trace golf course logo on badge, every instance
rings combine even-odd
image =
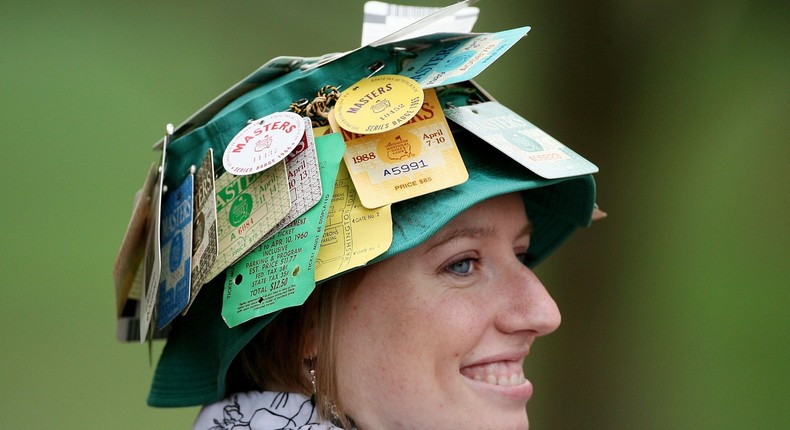
[[[381,75],[360,80],[349,89],[341,93],[336,103],[334,114],[339,125],[347,131],[358,134],[373,134],[385,132],[396,128],[412,119],[420,110],[423,104],[424,96],[423,90],[417,82],[412,79],[398,75]]]
[[[390,108],[391,104],[389,100],[380,100],[374,104],[371,108],[373,112],[378,114],[384,112],[385,109]]]
[[[475,56],[475,51],[468,51],[466,52],[458,53],[437,66],[437,70],[440,72],[445,72],[445,73],[454,71],[464,65],[464,64]]]
[[[304,122],[300,116],[292,112],[278,112],[253,121],[236,134],[236,135],[229,143],[223,155],[223,165],[226,171],[234,175],[250,175],[267,169],[283,159],[300,143],[305,131]]]
[[[252,212],[253,200],[250,194],[244,193],[239,196],[232,204],[229,213],[228,219],[231,226],[238,227],[248,219]]]
[[[390,162],[397,162],[416,157],[422,152],[422,141],[416,135],[404,131],[389,139],[382,139],[377,146],[377,153],[381,159]]]

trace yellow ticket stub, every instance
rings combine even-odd
[[[375,209],[367,209],[361,203],[345,165],[341,162],[338,170],[333,193],[318,254],[316,258],[315,279],[319,281],[364,264],[383,253],[389,248],[392,241],[392,220],[389,205]]]
[[[239,259],[257,244],[261,238],[289,213],[291,204],[285,162],[281,161],[263,172],[251,175],[236,176],[226,172],[216,180],[218,254],[208,274],[204,279],[206,283]]]
[[[419,112],[408,123],[385,133],[370,135],[362,135],[343,132],[347,147],[344,157],[347,166],[362,203],[366,208],[375,208],[429,193],[465,182],[468,178],[468,174],[434,90],[429,89],[425,91],[425,100]]]

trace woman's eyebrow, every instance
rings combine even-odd
[[[459,228],[446,231],[446,232],[439,233],[429,242],[433,242],[426,251],[426,253],[438,247],[440,247],[448,243],[461,238],[470,238],[491,237],[495,235],[496,231],[496,227],[492,225],[488,225],[484,226],[472,226]],[[518,237],[528,236],[532,234],[533,226],[531,222],[528,222],[524,227],[521,232],[519,232]]]
[[[496,231],[495,226],[489,225],[491,226],[472,226],[459,228],[447,231],[442,234],[437,235],[437,243],[433,246],[438,246],[455,239],[460,238],[469,238],[490,237],[494,235]]]

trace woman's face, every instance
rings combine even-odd
[[[524,377],[522,366],[536,337],[555,331],[561,321],[557,306],[536,276],[522,263],[529,245],[531,228],[519,194],[510,194],[485,201],[460,214],[433,237],[416,248],[370,267],[358,287],[352,290],[338,308],[337,332],[338,386],[343,405],[360,429],[528,429],[528,421],[525,406],[533,391],[531,383]]]

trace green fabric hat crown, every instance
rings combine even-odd
[[[469,179],[460,185],[392,205],[393,227],[393,240],[390,249],[371,263],[380,261],[417,246],[435,233],[454,217],[475,204],[495,196],[521,191],[528,215],[534,226],[528,256],[531,265],[537,264],[561,244],[576,227],[589,225],[594,202],[595,186],[592,176],[588,175],[568,179],[548,180],[538,177],[506,156],[475,137],[461,134],[456,139],[469,173]],[[225,379],[228,368],[236,355],[276,314],[271,314],[229,329],[220,316],[224,277],[221,275],[204,287],[187,316],[175,321],[155,373],[148,403],[153,406],[191,406],[214,402],[225,396]]]
[[[434,234],[455,216],[472,206],[492,197],[513,192],[521,192],[528,215],[535,227],[528,252],[530,265],[535,265],[560,245],[577,227],[589,225],[595,198],[595,184],[591,175],[549,180],[541,178],[485,142],[463,130],[452,130],[470,178],[462,184],[392,205],[393,237],[391,248],[370,263],[377,262],[413,248]],[[397,73],[402,54],[385,46],[363,48],[321,67],[300,70],[319,59],[278,58],[267,64],[224,94],[176,130],[175,139],[168,147],[165,183],[172,188],[181,182],[189,165],[197,165],[209,147],[214,149],[214,166],[222,166],[221,159],[225,146],[248,119],[286,110],[293,101],[310,96],[325,85],[347,88],[360,79],[369,75],[368,66],[384,59],[384,67],[379,73]],[[275,317],[276,312],[229,329],[221,317],[224,277],[222,273],[203,287],[187,315],[175,320],[156,370],[148,400],[149,405],[167,407],[200,405],[217,401],[225,395],[227,370],[238,352],[265,326]],[[453,105],[465,105],[467,101],[453,98]]]

